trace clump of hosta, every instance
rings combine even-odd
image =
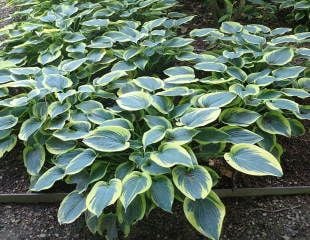
[[[309,119],[309,108],[295,103],[295,97],[308,98],[309,82],[304,67],[293,64],[297,58],[309,58],[309,50],[298,46],[309,39],[308,33],[282,36],[288,29],[271,30],[265,26],[253,25],[244,26],[231,22],[223,23],[221,29],[206,29],[194,30],[191,37],[204,37],[210,44],[211,51],[200,54],[195,53],[191,44],[195,39],[177,36],[177,28],[191,19],[183,14],[167,11],[176,1],[99,1],[95,3],[71,4],[63,3],[43,12],[41,16],[33,15],[26,21],[7,28],[3,32],[9,36],[0,60],[0,156],[13,149],[18,139],[24,142],[24,162],[31,179],[31,191],[40,191],[51,188],[57,180],[76,185],[74,190],[64,199],[59,208],[58,217],[60,223],[71,223],[84,214],[90,231],[115,239],[119,229],[128,235],[132,224],[140,220],[156,206],[171,213],[175,199],[183,204],[185,217],[202,234],[212,239],[219,239],[226,208],[212,189],[220,177],[208,165],[208,158],[221,158],[238,171],[253,175],[282,176],[282,171],[279,160],[283,150],[277,142],[276,135],[293,136],[302,134],[305,130],[297,119]],[[24,29],[24,24],[31,28],[32,32]],[[144,19],[135,12],[143,12]]]

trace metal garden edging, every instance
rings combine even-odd
[[[275,196],[296,195],[301,195],[310,194],[310,186],[296,186],[292,187],[276,187],[254,188],[249,188],[227,189],[219,189],[213,190],[222,198],[247,197]],[[0,203],[22,203],[26,204],[27,203],[56,203],[61,201],[68,193],[14,193],[12,194],[0,194]]]

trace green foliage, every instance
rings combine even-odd
[[[65,198],[61,204],[58,215],[60,224],[70,223],[83,214],[91,231],[115,240],[119,229],[128,236],[132,224],[140,220],[156,206],[170,213],[175,200],[183,202],[185,216],[200,233],[212,239],[219,239],[226,208],[211,188],[218,182],[218,175],[207,164],[209,158],[224,158],[231,167],[243,173],[260,176],[265,175],[282,176],[280,161],[282,149],[277,140],[277,135],[292,136],[304,134],[305,130],[299,119],[309,119],[309,106],[298,104],[295,98],[308,99],[310,90],[305,61],[310,58],[309,49],[299,46],[310,39],[309,32],[286,36],[290,29],[285,28],[271,29],[261,25],[242,25],[236,22],[224,22],[219,29],[196,29],[191,32],[190,37],[178,35],[179,27],[193,18],[169,9],[178,3],[173,0],[152,0],[76,1],[46,1],[41,4],[37,1],[14,1],[25,4],[19,13],[24,19],[0,30],[7,40],[3,41],[0,62],[0,157],[13,149],[18,139],[24,143],[24,162],[28,172],[32,177],[31,191],[39,191],[51,188],[58,181],[63,180],[68,184],[75,184],[76,189]],[[197,54],[192,44],[198,37],[209,43],[209,51]]]
[[[226,21],[241,19],[254,20],[263,20],[267,22],[266,20],[275,21],[279,20],[276,15],[280,15],[285,14],[285,17],[283,17],[290,25],[295,26],[295,32],[304,32],[309,30],[310,18],[310,2],[307,0],[272,0],[270,1],[264,0],[205,0],[203,1],[206,6],[207,11],[212,12],[220,23]]]
[[[310,2],[307,0],[273,0],[273,1],[279,8],[280,9],[286,9],[291,12],[288,16],[290,20],[290,21],[294,22],[296,26],[295,31],[298,32],[308,31],[309,30],[310,18]]]

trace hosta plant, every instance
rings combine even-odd
[[[31,191],[49,190],[58,180],[72,185],[76,188],[61,203],[58,214],[60,224],[73,222],[83,214],[91,232],[105,235],[107,239],[117,239],[119,229],[127,236],[132,226],[156,207],[172,213],[174,201],[182,202],[185,216],[197,231],[212,239],[219,239],[225,211],[224,205],[212,189],[220,177],[208,165],[209,158],[218,158],[240,172],[259,176],[268,175],[282,177],[280,162],[282,148],[277,141],[277,135],[294,136],[303,134],[305,129],[298,119],[309,119],[309,107],[298,104],[295,99],[309,97],[309,80],[303,63],[309,58],[309,49],[300,46],[309,40],[309,33],[288,35],[289,29],[282,28],[271,30],[267,27],[259,25],[243,25],[233,22],[224,22],[220,29],[199,29],[191,31],[191,37],[178,35],[179,26],[193,18],[169,9],[177,3],[171,0],[145,1],[120,0],[116,1],[60,1],[43,10],[33,2],[34,11],[23,21],[7,27],[0,32],[9,38],[4,42],[0,60],[0,156],[13,149],[18,139],[24,144],[23,156],[26,169],[31,176]],[[208,41],[208,50],[204,53],[196,54],[191,43],[198,37]]]

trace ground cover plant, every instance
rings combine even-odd
[[[31,191],[41,191],[51,188],[57,180],[76,186],[74,190],[64,199],[59,208],[58,217],[60,224],[71,223],[84,214],[87,225],[92,232],[104,235],[108,239],[117,239],[119,229],[128,236],[131,226],[157,207],[171,213],[174,201],[182,202],[186,219],[202,234],[212,239],[219,239],[225,212],[223,203],[212,189],[220,177],[208,164],[208,159],[217,158],[241,172],[256,176],[270,175],[279,177],[283,175],[280,163],[283,150],[277,139],[277,134],[288,137],[301,135],[306,131],[300,121],[310,118],[310,107],[298,103],[309,97],[310,81],[307,66],[310,55],[309,49],[304,46],[310,40],[309,32],[292,34],[289,28],[271,29],[265,26],[255,24],[245,25],[235,22],[223,22],[219,29],[211,28],[195,29],[189,34],[181,34],[180,27],[194,18],[176,11],[177,1],[171,0],[60,1],[14,1],[21,9],[15,14],[22,20],[3,28],[0,33],[8,39],[1,43],[0,64],[0,157],[15,148],[18,140],[24,144],[24,162],[31,179]],[[207,42],[207,51],[198,53],[193,48],[196,38]]]
[[[245,19],[248,21],[255,20],[275,22],[277,18],[276,15],[284,15],[283,20],[288,23],[295,28],[295,32],[304,32],[309,30],[308,26],[309,26],[310,17],[309,12],[310,6],[310,2],[307,0],[274,0],[270,1],[260,0],[245,0],[241,1],[231,0],[203,0],[205,4],[207,11],[214,13],[219,22],[240,19]]]
[[[287,1],[281,0],[273,0],[273,2],[277,5],[280,10],[283,9],[287,9],[291,12],[288,16],[291,21],[295,23],[295,31],[298,32],[308,31],[309,30],[310,18],[310,2],[306,0],[291,0]]]

